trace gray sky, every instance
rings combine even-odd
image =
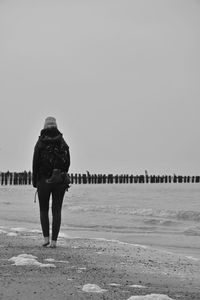
[[[56,116],[59,127],[70,147],[72,160],[71,172],[83,172],[87,171],[101,173],[143,173],[146,168],[151,173],[163,173],[200,174],[200,140],[199,136],[200,120],[200,0],[194,0],[32,0],[0,0],[0,126],[1,130],[0,149],[0,170],[31,170],[33,149],[44,123],[45,116]]]

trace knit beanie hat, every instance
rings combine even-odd
[[[53,117],[47,117],[46,120],[45,118],[44,129],[51,128],[57,128],[57,126],[56,119]]]

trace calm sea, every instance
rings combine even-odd
[[[122,185],[73,185],[65,196],[62,214],[62,226],[61,228],[62,236],[93,238],[102,238],[135,244],[139,244],[174,252],[200,259],[200,184],[144,184]],[[0,187],[0,225],[10,227],[24,227],[30,229],[40,229],[38,203],[33,203],[35,190],[31,187],[22,186],[14,187]]]

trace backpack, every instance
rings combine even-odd
[[[70,178],[69,174],[67,172],[63,172],[59,169],[53,169],[52,176],[45,181],[49,184],[60,184],[58,185],[62,184],[65,188],[67,190],[69,189],[71,181]]]
[[[44,142],[42,147],[41,154],[40,154],[43,167],[48,171],[46,182],[49,184],[60,185],[60,184],[64,186],[67,191],[70,186],[70,178],[69,174],[65,171],[65,166],[69,165],[68,164],[69,157],[67,144],[64,141],[60,140],[56,142]]]
[[[68,162],[69,157],[68,156],[68,150],[65,143],[61,141],[58,143],[57,141],[56,143],[54,142],[43,143],[43,145],[41,153],[41,158],[42,162],[47,168],[52,170],[55,169],[64,169],[64,167]]]

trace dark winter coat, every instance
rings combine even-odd
[[[53,169],[60,169],[63,171],[68,172],[70,164],[70,155],[69,148],[64,139],[60,131],[56,128],[48,128],[42,130],[38,140],[35,146],[34,151],[32,169],[33,169],[32,176],[33,186],[37,188],[37,182],[42,178],[49,178],[52,174]],[[62,158],[59,155],[60,150],[63,153]],[[63,159],[64,156],[64,161]]]

